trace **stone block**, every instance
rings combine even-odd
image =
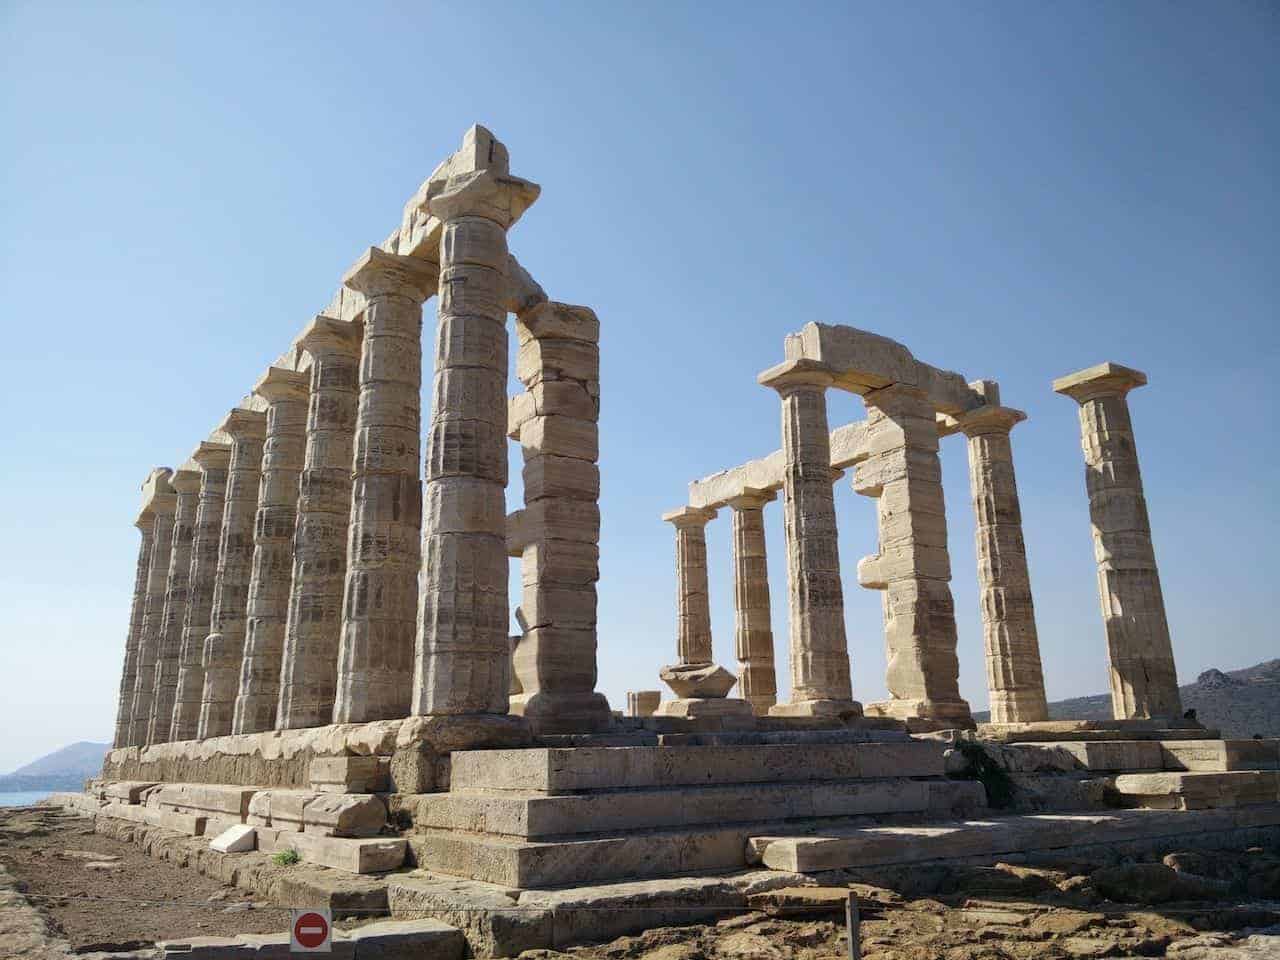
[[[1280,771],[1233,771],[1229,772],[1172,772],[1120,775],[1115,778],[1115,790],[1130,803],[1154,809],[1201,810],[1280,802]]]
[[[665,666],[659,672],[659,677],[680,699],[701,698],[724,698],[737,682],[737,678],[727,670],[713,663],[681,664]]]
[[[290,949],[290,937],[287,932],[282,934],[244,934],[234,937],[195,937],[178,940],[161,941],[157,946],[161,957],[176,960],[291,960],[298,955]],[[325,955],[333,960],[355,960],[355,944],[338,933],[333,939],[332,952]]]
[[[163,809],[171,809],[183,812],[203,812],[210,816],[242,823],[247,819],[251,799],[258,789],[251,787],[223,784],[193,783],[166,783],[161,786],[156,796],[157,805]]]
[[[223,853],[240,853],[254,850],[256,846],[256,833],[254,827],[244,824],[240,824],[231,827],[220,833],[211,841],[210,848],[215,851]]]
[[[516,373],[519,380],[527,387],[532,387],[541,382],[553,380],[575,380],[581,382],[599,382],[599,349],[597,345],[578,340],[562,339],[530,339],[521,343],[517,354]]]
[[[1206,740],[1160,741],[1164,769],[1168,770],[1197,771],[1280,770],[1280,739]]]
[[[524,586],[542,583],[562,585],[591,585],[599,580],[599,548],[597,544],[566,540],[542,540],[528,544],[522,552],[521,577]]]
[[[589,307],[569,305],[552,301],[547,301],[537,305],[517,318],[516,327],[517,337],[522,345],[531,340],[540,338],[577,340],[594,344],[599,342],[599,322],[594,312]]]
[[[661,701],[661,692],[656,690],[650,691],[627,691],[627,715],[633,717],[645,717],[654,713]]]
[[[523,586],[521,608],[529,630],[545,626],[566,629],[589,630],[595,627],[597,620],[597,601],[595,583],[563,585],[549,578],[533,583],[527,583]]]
[[[376,755],[315,757],[309,766],[309,782],[314,791],[327,793],[371,793],[384,791],[386,787],[385,770]]]
[[[565,497],[545,497],[528,503],[522,513],[529,530],[535,531],[538,540],[559,539],[594,544],[599,542],[600,520],[598,503]]]
[[[354,946],[357,960],[460,960],[465,954],[467,944],[463,932],[456,927],[437,919],[422,919],[377,921],[351,930],[344,935]]]
[[[593,462],[599,459],[599,431],[596,421],[558,415],[540,416],[524,419],[520,429],[520,442],[526,458],[543,455],[564,457]]]
[[[386,807],[379,797],[371,795],[339,794],[319,795],[306,804],[302,811],[302,821],[305,833],[337,837],[370,837],[379,835],[387,821]]]
[[[571,456],[537,455],[526,455],[522,471],[526,503],[548,497],[561,497],[584,500],[595,500],[599,497],[600,483],[599,466],[587,459],[578,459]]]
[[[105,798],[129,804],[138,804],[141,800],[143,793],[158,784],[153,781],[117,781],[105,785],[103,792]]]
[[[533,908],[520,909],[517,905],[518,893],[489,884],[451,877],[435,876],[419,871],[409,875],[397,875],[388,879],[386,885],[389,908],[393,918],[431,916],[457,927],[463,931],[472,954],[478,958],[512,957],[527,950],[551,948],[553,941],[553,920],[551,911]]]
[[[355,874],[381,873],[396,869],[402,865],[405,858],[406,844],[403,839],[379,838],[351,839],[305,833],[291,834],[287,842],[305,861]]]

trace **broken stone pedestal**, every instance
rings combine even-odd
[[[726,698],[728,693],[737,683],[737,677],[722,667],[710,662],[669,665],[659,672],[660,679],[669,686],[676,695],[676,699],[661,703],[653,713],[654,716],[699,718],[704,717],[753,717],[754,712],[746,700]]]

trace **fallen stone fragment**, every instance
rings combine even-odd
[[[231,826],[214,838],[210,845],[211,850],[224,853],[236,853],[252,851],[256,845],[256,829],[250,825],[241,824]]]

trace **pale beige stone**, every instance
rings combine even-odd
[[[152,474],[150,503],[154,526],[144,608],[136,659],[136,673],[132,702],[132,712],[128,740],[130,744],[145,744],[151,719],[155,685],[156,663],[160,647],[174,530],[174,516],[177,504],[176,494],[171,485],[172,471],[166,469]]]
[[[654,690],[648,691],[627,691],[627,715],[633,717],[643,717],[652,715],[661,702],[661,692]]]
[[[765,715],[776,702],[776,677],[763,514],[764,504],[776,497],[773,493],[749,489],[728,501],[732,514],[735,603],[735,644],[738,663],[739,693],[759,715]]]
[[[716,511],[686,508],[665,513],[662,519],[674,526],[676,533],[677,626],[677,665],[708,665],[712,663],[712,644],[705,525],[716,516]]]
[[[150,567],[154,533],[154,517],[150,510],[145,508],[135,523],[141,534],[136,566],[129,627],[126,639],[125,652],[118,697],[118,706],[113,746],[119,748],[130,745],[130,725],[132,720],[133,698],[137,675],[137,647],[141,634],[143,613],[145,608],[148,575]]]
[[[257,840],[255,828],[247,825],[237,825],[229,828],[215,837],[210,843],[210,849],[222,853],[241,853],[255,850]]]

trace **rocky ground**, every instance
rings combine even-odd
[[[1113,865],[1062,859],[1029,866],[955,867],[921,866],[881,874],[875,886],[838,875],[826,876],[824,887],[783,890],[753,896],[753,911],[712,924],[660,928],[605,944],[523,954],[524,960],[631,960],[715,960],[738,957],[778,960],[831,960],[847,956],[842,902],[852,887],[862,907],[862,956],[868,960],[1015,960],[1141,956],[1201,960],[1256,960],[1280,957],[1280,848],[1226,852],[1171,852],[1159,861]],[[160,939],[199,934],[216,935],[283,930],[288,914],[195,872],[146,857],[132,845],[95,834],[87,821],[54,809],[20,808],[0,810],[0,942],[0,956],[44,957],[42,952],[15,950],[12,944],[37,940],[41,921],[49,941],[63,941],[74,952],[133,949]],[[26,910],[5,886],[5,870],[41,914]]]

